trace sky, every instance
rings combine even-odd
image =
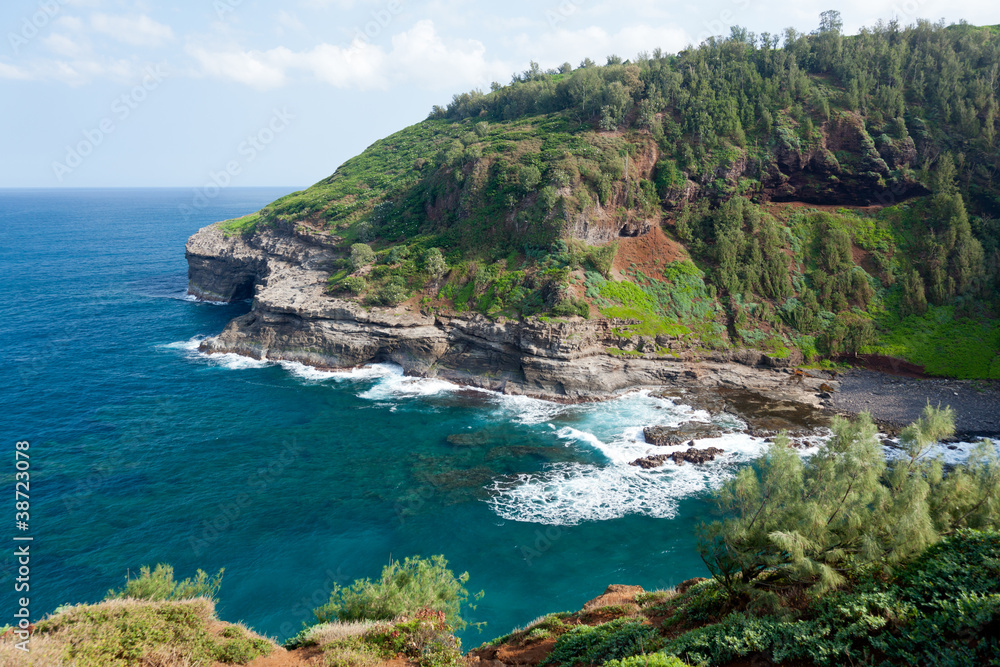
[[[545,69],[590,58],[602,64],[610,53],[627,58],[658,47],[672,53],[739,25],[756,32],[779,33],[788,26],[807,33],[818,26],[820,12],[834,7],[842,13],[845,33],[853,34],[881,19],[909,24],[920,18],[978,24],[1000,24],[1000,10],[994,0],[859,0],[782,3],[771,0],[708,0],[681,2],[642,0],[508,0],[499,4],[458,0],[170,0],[3,0],[0,19],[0,187],[102,187],[307,186],[332,174],[337,166],[379,139],[425,118],[434,104],[446,105],[454,94],[507,82],[535,60]]]

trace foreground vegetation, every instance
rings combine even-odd
[[[832,437],[807,459],[778,436],[763,458],[742,470],[714,495],[719,519],[700,528],[700,551],[713,579],[688,581],[676,590],[623,594],[602,604],[589,603],[581,612],[552,614],[476,649],[471,655],[486,660],[500,659],[529,665],[636,667],[720,666],[755,661],[801,667],[928,665],[972,667],[1000,664],[1000,466],[993,443],[980,445],[965,463],[947,469],[932,447],[954,432],[952,411],[928,406],[921,418],[902,433],[902,448],[887,458],[869,418],[834,421]],[[219,622],[212,607],[223,573],[176,581],[169,565],[146,568],[99,604],[64,607],[36,624],[31,655],[16,651],[9,635],[0,645],[4,664],[101,666],[245,664],[278,648],[244,627]],[[394,659],[422,667],[451,667],[465,662],[455,630],[466,625],[461,615],[469,608],[468,575],[455,576],[442,556],[391,561],[376,580],[366,579],[332,589],[329,601],[315,610],[315,621],[284,645],[334,667],[374,667]]]
[[[929,455],[930,447],[954,429],[950,410],[928,408],[921,419],[903,433],[904,451],[887,462],[869,418],[834,423],[834,437],[807,461],[779,437],[764,457],[725,485],[715,497],[722,518],[701,528],[701,554],[714,578],[685,584],[683,592],[667,591],[638,595],[626,603],[573,614],[553,614],[490,644],[520,650],[556,638],[542,665],[659,666],[748,664],[741,661],[821,667],[845,665],[918,665],[979,666],[1000,664],[1000,486],[1000,467],[993,444],[981,446],[968,462],[945,473],[941,460]],[[489,656],[489,644],[479,650]]]
[[[552,614],[476,650],[481,655],[490,657],[497,646],[521,652],[543,644],[551,647],[541,665],[628,667],[680,667],[687,665],[771,664],[804,667],[838,667],[842,665],[890,665],[983,667],[1000,664],[1000,645],[995,628],[1000,616],[1000,584],[997,579],[1000,536],[996,531],[960,530],[926,550],[920,557],[886,572],[862,568],[852,569],[840,588],[822,595],[810,595],[802,590],[786,590],[766,601],[760,597],[732,598],[718,580],[704,580],[679,593],[673,590],[640,594],[627,603],[582,612]]]
[[[138,578],[130,579],[122,589],[109,591],[104,601],[96,604],[66,605],[35,625],[28,652],[17,649],[10,635],[0,642],[0,663],[12,666],[50,667],[57,665],[72,665],[76,667],[132,667],[136,666],[185,667],[220,663],[242,665],[272,652],[277,645],[242,625],[221,622],[215,614],[215,598],[221,582],[222,572],[212,577],[201,571],[193,578],[175,582],[171,566],[160,565],[153,569],[143,567]]]

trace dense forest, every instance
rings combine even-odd
[[[331,273],[331,293],[380,306],[410,305],[428,310],[478,311],[490,316],[605,317],[622,321],[623,345],[608,352],[635,355],[634,336],[667,333],[683,337],[694,350],[750,347],[807,362],[867,352],[908,359],[932,374],[1000,379],[1000,328],[995,327],[1000,283],[1000,153],[997,149],[1000,29],[963,24],[882,22],[853,36],[843,36],[838,12],[823,12],[817,31],[757,35],[741,28],[673,55],[659,51],[544,71],[535,63],[507,84],[456,95],[448,107],[435,107],[427,120],[378,142],[311,189],[288,196],[250,217],[227,223],[231,232],[250,232],[259,224],[304,224],[334,234],[344,249],[344,264]],[[638,252],[633,240],[652,236],[662,241],[652,256]]]

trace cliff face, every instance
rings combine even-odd
[[[334,298],[325,291],[336,239],[299,228],[265,227],[248,236],[225,235],[218,225],[208,226],[192,236],[187,245],[191,295],[230,302],[253,296],[252,312],[233,320],[220,335],[202,343],[204,353],[232,352],[260,359],[287,360],[325,368],[349,368],[368,363],[391,362],[400,365],[408,375],[441,378],[461,384],[503,392],[571,402],[602,399],[638,387],[734,385],[774,396],[818,404],[819,379],[791,376],[788,370],[771,367],[788,363],[745,350],[737,353],[697,353],[683,350],[679,342],[665,337],[627,341],[615,338],[610,321],[574,319],[563,321],[489,319],[481,315],[448,317],[427,315],[403,309],[366,308],[355,302]],[[660,350],[657,354],[635,351],[624,357],[607,354],[608,347]],[[673,355],[660,355],[664,348],[677,350]]]

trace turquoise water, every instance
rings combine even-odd
[[[548,612],[575,609],[613,583],[639,584],[651,590],[707,573],[695,551],[694,527],[709,514],[705,494],[762,447],[744,435],[731,435],[721,444],[732,454],[726,462],[645,472],[626,464],[650,448],[641,439],[641,427],[708,417],[640,392],[609,403],[570,407],[461,389],[445,383],[407,379],[389,365],[336,374],[227,356],[208,358],[195,351],[199,339],[217,333],[250,304],[220,306],[186,300],[185,239],[202,225],[254,211],[287,191],[275,189],[230,189],[192,216],[184,217],[178,206],[191,203],[190,190],[0,191],[0,365],[4,380],[0,395],[6,485],[12,486],[14,441],[31,441],[32,614],[37,618],[65,602],[97,601],[143,564],[172,563],[181,576],[226,568],[218,613],[280,639],[293,635],[327,597],[330,585],[377,574],[389,558],[442,553],[485,596],[468,618],[489,624],[482,634],[464,632],[467,648]],[[7,557],[0,582],[8,607],[13,607],[14,559]]]

